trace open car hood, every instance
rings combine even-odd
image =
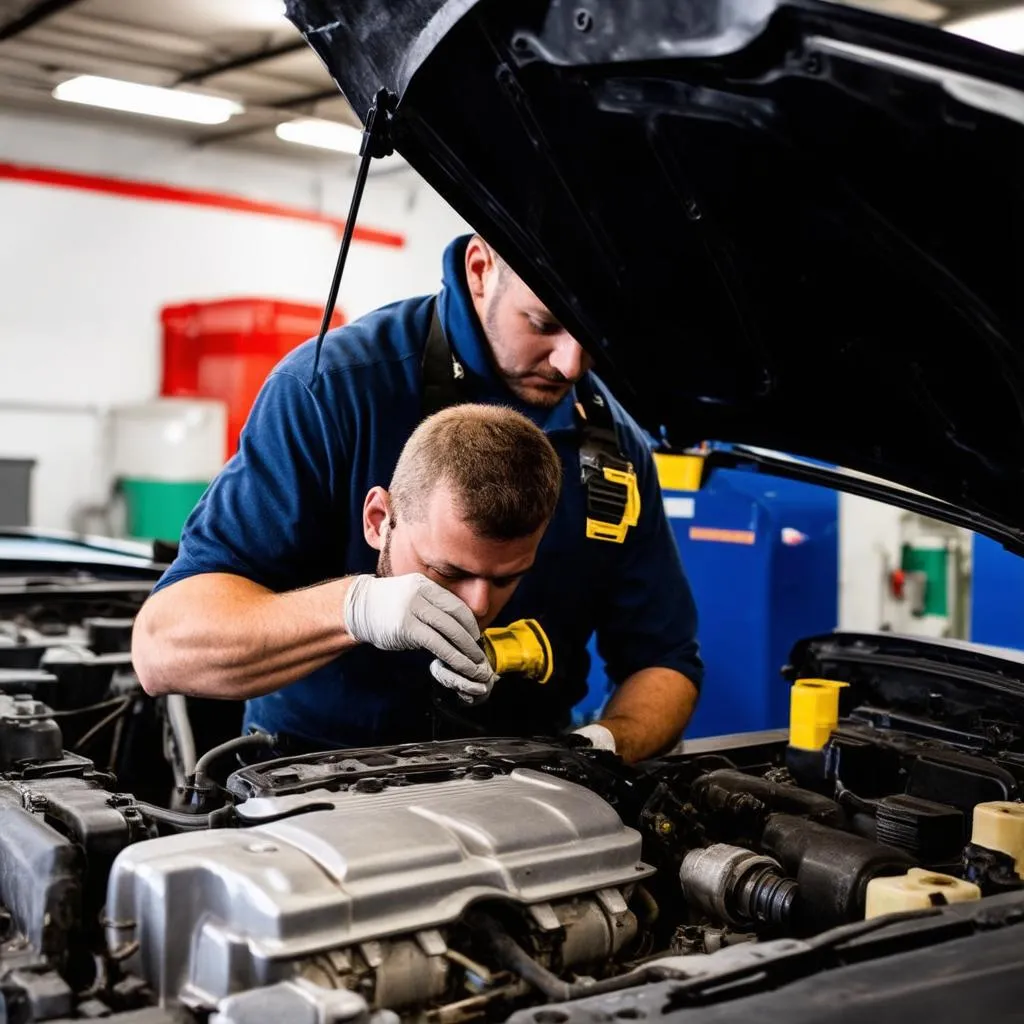
[[[511,264],[596,356],[598,368],[645,427],[679,447],[707,438],[774,448],[846,466],[935,496],[979,517],[978,529],[1013,545],[1024,516],[1023,251],[1012,235],[1024,212],[1024,59],[930,28],[828,3],[745,0],[414,0],[384,8],[372,0],[289,0],[289,13],[364,121],[378,88],[396,97],[391,133],[396,148]]]

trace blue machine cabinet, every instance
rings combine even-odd
[[[1024,558],[1007,551],[999,543],[984,536],[974,535],[973,542],[971,593],[970,638],[973,642],[1024,650],[1024,616],[1020,613],[1024,600]]]
[[[666,508],[698,608],[700,645],[707,671],[700,703],[685,736],[690,738],[783,727],[788,720],[789,685],[780,675],[793,643],[802,636],[834,629],[838,621],[838,495],[825,488],[773,478],[749,470],[717,470],[699,492],[664,491]],[[595,718],[608,696],[608,680],[592,639],[588,697],[575,709],[578,722]]]

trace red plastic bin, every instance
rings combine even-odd
[[[208,397],[222,400],[226,403],[228,426],[227,451],[229,456],[237,450],[239,435],[259,390],[272,368],[291,350],[318,333],[322,316],[322,307],[265,298],[235,298],[215,301],[188,303],[164,307],[160,314],[163,334],[161,395],[175,397]],[[336,309],[330,325],[336,327],[346,322],[343,314]]]

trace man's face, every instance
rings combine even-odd
[[[467,248],[466,265],[467,279],[473,302],[499,372],[512,392],[521,400],[533,406],[552,408],[568,393],[572,385],[592,366],[592,359],[528,287],[511,269],[497,261],[489,248],[475,236]]]
[[[394,527],[382,521],[376,544],[373,537],[367,537],[379,551],[377,575],[393,576],[419,572],[460,598],[472,611],[481,630],[487,628],[498,616],[514,592],[521,577],[532,567],[544,528],[527,537],[506,541],[479,537],[460,517],[450,486],[442,481],[433,490],[424,515],[414,521],[405,515]]]

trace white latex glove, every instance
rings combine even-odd
[[[346,627],[353,638],[387,651],[426,649],[438,659],[431,664],[431,672],[439,682],[473,698],[487,695],[497,678],[479,644],[480,632],[475,617],[463,601],[423,575],[417,573],[384,578],[367,575],[356,576],[348,588],[344,609]]]
[[[605,750],[615,753],[616,749],[615,739],[611,731],[598,723],[592,723],[576,729],[572,732],[588,739],[594,748]]]
[[[431,673],[437,682],[446,687],[455,690],[463,701],[470,704],[482,703],[489,696],[494,684],[500,677],[492,672],[489,681],[481,682],[464,676],[456,672],[436,658],[430,665]]]

